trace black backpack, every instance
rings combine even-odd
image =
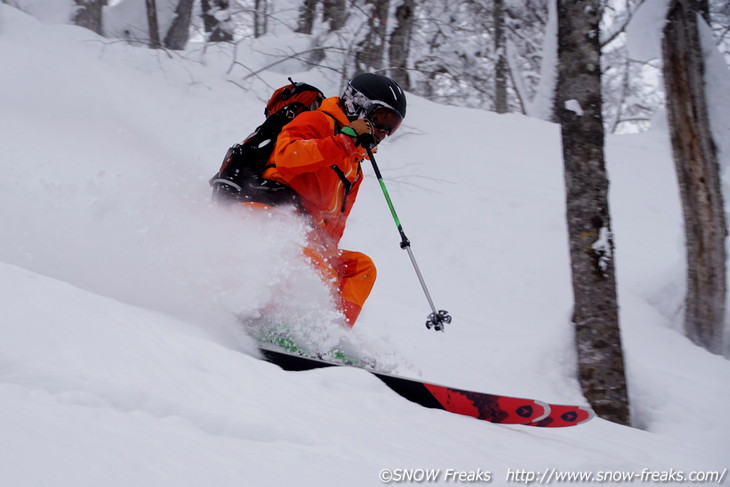
[[[291,189],[281,183],[264,179],[262,175],[265,169],[274,166],[268,163],[281,129],[302,112],[318,108],[325,97],[320,90],[310,85],[293,81],[289,78],[290,84],[277,89],[272,95],[264,110],[265,122],[240,144],[236,144],[229,148],[218,172],[209,181],[213,189],[213,198],[219,201],[236,202],[258,202],[274,206],[288,203],[298,205],[298,198]]]

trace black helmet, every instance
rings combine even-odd
[[[342,96],[342,100],[346,115],[351,120],[370,116],[375,109],[382,107],[392,110],[404,119],[406,114],[406,95],[397,82],[385,76],[372,73],[364,73],[356,76],[349,82]]]

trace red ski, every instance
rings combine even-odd
[[[377,377],[396,393],[409,400],[425,407],[444,410],[453,413],[472,417],[489,422],[505,424],[518,424],[542,427],[560,427],[577,425],[592,418],[593,412],[583,407],[575,406],[550,405],[538,400],[505,396],[465,390],[377,372],[360,367]],[[273,346],[260,344],[260,350],[267,360],[288,371],[300,371],[333,366],[354,366],[352,364],[329,361],[280,350]]]
[[[546,427],[561,427],[572,426],[584,423],[595,417],[595,413],[590,409],[586,407],[571,405],[565,405],[549,404],[550,410],[550,414],[545,418],[539,421],[528,424],[531,426]]]

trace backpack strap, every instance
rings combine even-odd
[[[329,113],[322,110],[318,110],[332,119],[334,123],[334,135],[338,135],[343,127],[341,123],[338,121],[336,117]]]
[[[352,191],[353,183],[349,181],[344,173],[337,165],[334,164],[330,166],[334,171],[343,184],[345,191],[345,195],[341,210],[343,213],[346,209],[347,199],[351,191]],[[333,120],[334,124],[334,133],[335,135],[339,134],[343,127],[336,117],[327,112],[321,111]],[[356,178],[355,180],[359,179],[362,174],[362,168],[359,163]]]

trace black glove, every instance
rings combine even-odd
[[[369,147],[374,144],[375,140],[373,133],[373,127],[371,122],[368,119],[362,118],[354,121],[348,126],[344,127],[341,132],[351,137],[357,145],[364,147]]]

